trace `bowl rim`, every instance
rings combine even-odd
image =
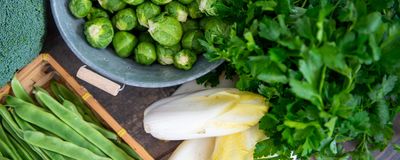
[[[79,54],[79,51],[71,41],[67,40],[67,33],[61,25],[61,18],[55,8],[56,8],[57,2],[55,1],[61,2],[58,0],[50,0],[50,3],[52,15],[57,28],[61,35],[64,41],[67,45],[72,51],[75,55],[81,61],[96,72],[110,79],[119,83],[124,84],[131,86],[147,88],[159,88],[175,86],[194,80],[208,73],[216,68],[221,65],[225,61],[221,60],[213,62],[210,62],[210,66],[205,69],[190,76],[174,80],[163,82],[156,83],[152,82],[146,82],[131,80],[126,80],[121,77],[111,73],[100,67],[83,56]]]

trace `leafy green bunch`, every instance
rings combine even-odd
[[[200,43],[207,48],[206,57],[212,60],[224,59],[240,78],[236,85],[238,89],[257,92],[266,97],[272,105],[271,109],[262,119],[259,126],[270,138],[258,143],[254,155],[254,159],[262,159],[277,154],[276,159],[289,159],[292,151],[299,157],[306,158],[313,156],[318,159],[346,159],[351,156],[355,159],[373,159],[371,151],[378,149],[382,150],[389,144],[393,134],[393,117],[400,111],[399,102],[400,85],[398,85],[400,60],[400,5],[399,0],[251,0],[244,1],[233,0],[220,0],[209,6],[214,8],[216,15],[231,24],[228,32],[222,43],[217,44],[211,41],[204,40]],[[343,149],[346,142],[354,144],[355,148]]]

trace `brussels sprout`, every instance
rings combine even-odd
[[[192,20],[193,19],[188,19],[186,22],[182,23],[182,28],[184,33],[185,31],[185,33],[191,30],[196,30],[200,29],[200,27],[198,21]]]
[[[179,69],[188,70],[192,68],[193,64],[197,61],[197,57],[195,53],[194,54],[191,50],[185,49],[181,50],[181,51],[174,55],[174,66]]]
[[[110,20],[106,18],[97,18],[86,22],[84,26],[84,33],[86,37],[86,38],[90,45],[96,48],[104,48],[108,46],[112,41],[114,33],[112,24]]]
[[[95,19],[98,18],[109,18],[109,17],[106,11],[103,10],[103,9],[92,7],[89,13],[86,18],[89,20]]]
[[[158,6],[150,2],[145,2],[141,4],[136,8],[136,12],[139,23],[143,26],[148,27],[148,23],[149,19],[155,17],[161,13],[161,8]]]
[[[174,61],[173,60],[174,54],[177,53],[177,52],[169,48],[167,48],[161,45],[157,45],[156,47],[157,57],[157,61],[162,65],[166,65],[173,64]]]
[[[201,11],[199,9],[199,3],[196,1],[194,1],[188,5],[188,9],[189,15],[191,18],[195,19],[203,17],[203,15]]]
[[[185,4],[189,4],[195,0],[179,0],[180,3]]]
[[[185,22],[187,20],[188,12],[186,6],[185,6],[178,2],[174,1],[172,2],[167,4],[165,7],[166,12],[171,16],[176,18],[178,21]]]
[[[227,37],[229,34],[229,26],[227,23],[220,19],[215,17],[213,17],[206,21],[204,28],[205,32],[205,39],[209,42],[217,44],[223,44],[223,39]]]
[[[181,46],[179,43],[173,46],[163,46],[163,47],[173,50],[175,52],[179,52],[181,50]]]
[[[69,3],[69,9],[73,15],[77,18],[83,18],[89,14],[92,7],[92,4],[91,0],[71,0]]]
[[[132,5],[137,5],[141,4],[146,0],[122,0],[126,3]]]
[[[131,30],[135,27],[137,26],[137,18],[134,10],[130,8],[125,8],[127,9],[120,10],[112,19],[112,21],[115,27],[120,30],[122,31],[126,31]]]
[[[199,42],[198,40],[203,38],[204,36],[202,32],[198,30],[193,30],[186,33],[185,34],[182,39],[182,47],[186,49],[190,49],[198,53],[202,52],[203,48]]]
[[[162,45],[167,46],[172,46],[178,44],[180,41],[183,33],[181,23],[180,25],[179,21],[172,17],[161,15],[153,19],[149,20],[149,30],[148,30],[153,39]]]
[[[98,1],[102,8],[103,8],[111,12],[119,11],[120,10],[124,8],[125,8],[126,4],[124,1],[120,0],[98,0]]]
[[[168,3],[172,1],[173,0],[151,0],[154,4],[161,5],[163,5]]]
[[[155,41],[154,40],[148,32],[141,32],[139,36],[139,42],[147,42],[154,43]]]
[[[217,4],[219,0],[200,0],[199,5],[199,10],[203,13],[207,14],[209,16],[218,16],[217,9],[215,6],[218,6],[214,4]]]
[[[135,51],[135,58],[136,62],[140,64],[149,65],[153,63],[156,59],[156,52],[155,47],[152,43],[146,42],[140,42],[136,48]]]
[[[128,32],[122,31],[118,31],[114,36],[112,43],[115,51],[119,57],[125,58],[131,55],[134,48],[138,42],[138,39],[132,34]]]

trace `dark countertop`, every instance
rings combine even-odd
[[[131,135],[148,150],[151,155],[156,159],[168,159],[169,154],[175,149],[179,142],[170,142],[160,141],[145,133],[144,131],[142,122],[144,109],[152,103],[162,98],[167,97],[173,93],[177,88],[177,86],[173,87],[155,89],[151,89],[127,86],[120,92],[118,96],[113,96],[96,88],[85,82],[77,79],[79,83],[88,89],[93,95],[106,109],[128,132]],[[68,47],[62,38],[55,25],[50,12],[48,12],[48,32],[45,41],[43,51],[49,53],[72,75],[76,75],[78,68],[84,65],[73,53]],[[388,146],[383,153],[376,153],[377,159],[396,160],[400,160],[400,154],[394,151],[392,146]],[[400,116],[398,116],[394,123],[394,129],[396,134],[393,138],[392,143],[400,144]]]

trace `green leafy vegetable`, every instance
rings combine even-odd
[[[150,2],[145,2],[141,4],[136,8],[136,12],[139,24],[143,26],[148,27],[148,23],[149,19],[155,17],[160,14],[161,10],[160,6],[158,6]]]
[[[95,19],[98,18],[109,18],[109,17],[108,13],[104,10],[100,8],[92,7],[90,10],[89,14],[85,17],[89,20]]]
[[[124,8],[125,8],[126,4],[124,1],[120,0],[98,0],[99,3],[101,7],[111,12],[115,12],[120,10]]]
[[[84,27],[84,32],[86,39],[91,46],[97,48],[106,48],[112,41],[114,34],[114,30],[112,24],[110,20],[106,18],[98,18],[85,22]]]
[[[317,159],[372,159],[372,151],[385,149],[393,135],[393,118],[399,111],[398,97],[400,93],[398,81],[400,75],[398,63],[400,59],[397,53],[400,45],[400,37],[399,2],[391,0],[377,1],[347,0],[296,0],[251,0],[247,1],[231,0],[214,0],[212,1],[200,1],[200,9],[208,14],[218,16],[199,23],[205,28],[205,39],[199,42],[207,49],[206,57],[211,60],[225,60],[238,76],[239,80],[236,85],[238,89],[256,92],[266,97],[272,105],[271,109],[260,122],[259,126],[270,138],[258,143],[254,155],[255,159],[273,158],[278,159],[287,159],[293,157],[292,153],[302,159],[307,159],[313,156]],[[198,81],[215,85],[218,74],[208,75]],[[344,142],[353,141],[355,145],[355,150],[344,150]],[[224,19],[224,23],[213,24],[219,19]]]
[[[92,7],[92,2],[89,0],[71,0],[69,3],[69,9],[70,11],[75,17],[80,18],[86,17],[89,14]]]
[[[137,18],[134,10],[130,8],[126,8],[117,12],[112,19],[112,22],[114,26],[118,29],[122,31],[127,31],[131,30],[137,26]]]
[[[149,23],[149,28],[148,32],[149,32],[152,38],[160,44],[166,46],[173,46],[179,43],[181,40],[183,33],[182,26],[177,19],[174,18],[169,16],[161,15],[151,20],[149,20],[148,25]]]

